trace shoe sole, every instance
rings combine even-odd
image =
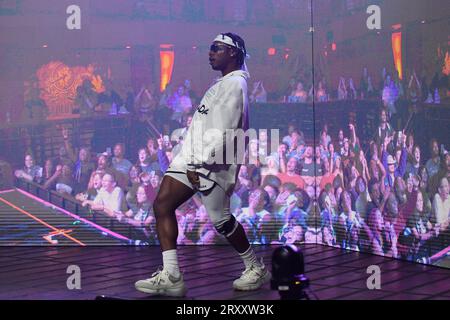
[[[254,284],[250,284],[245,286],[237,286],[233,284],[233,288],[238,291],[251,291],[260,289],[263,285],[269,282],[271,277],[271,274],[272,273],[268,272],[266,274],[260,282]]]
[[[172,297],[183,297],[187,294],[187,290],[186,288],[178,289],[162,289],[156,290],[143,287],[141,287],[135,286],[136,290],[137,290],[144,293],[155,295],[167,296]]]

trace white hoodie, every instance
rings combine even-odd
[[[248,72],[241,70],[237,70],[217,79],[204,95],[194,115],[181,149],[171,162],[167,172],[175,172],[186,173],[187,169],[196,171],[200,177],[200,191],[205,191],[212,187],[215,182],[231,195],[239,172],[240,164],[244,160],[234,157],[233,163],[226,163],[226,156],[221,156],[225,150],[235,143],[228,131],[228,135],[225,130],[234,130],[241,129],[245,131],[248,129],[248,107],[247,86]]]

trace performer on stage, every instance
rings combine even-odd
[[[187,290],[178,263],[176,246],[178,229],[175,211],[178,207],[198,192],[211,220],[217,231],[225,237],[241,257],[245,265],[245,269],[240,278],[232,282],[235,290],[257,290],[270,279],[270,274],[262,260],[258,260],[241,225],[230,212],[230,198],[235,185],[241,162],[226,163],[226,159],[221,163],[216,163],[217,155],[228,149],[232,141],[225,136],[225,130],[248,130],[248,110],[247,81],[249,74],[246,68],[245,59],[247,55],[244,40],[236,34],[224,33],[217,36],[210,47],[209,60],[212,69],[221,72],[222,76],[208,89],[194,115],[181,150],[174,158],[162,181],[160,189],[153,206],[156,219],[157,231],[162,250],[163,262],[163,269],[154,273],[150,279],[137,281],[135,285],[136,289],[146,293],[180,297],[185,295]]]

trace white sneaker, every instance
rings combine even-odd
[[[171,275],[168,271],[163,269],[164,270],[158,270],[152,274],[152,278],[143,280],[140,280],[135,283],[135,287],[138,291],[151,294],[168,296],[175,297],[182,297],[186,295],[187,289],[184,284],[184,282],[182,274],[177,278]]]
[[[245,270],[242,274],[240,278],[236,279],[233,283],[234,289],[244,291],[257,290],[270,280],[271,275],[261,259],[261,265],[253,265]]]

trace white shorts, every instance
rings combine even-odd
[[[189,188],[194,189],[194,188],[187,178],[186,172],[187,168],[186,167],[174,166],[169,166],[165,174],[170,176],[188,186]],[[200,173],[198,173],[200,182],[200,186],[198,190],[203,192],[213,188],[216,183],[213,180],[209,179],[205,176]]]
[[[202,182],[202,178],[200,175],[200,185],[207,185],[206,190],[200,190],[200,195],[202,202],[205,207],[208,214],[211,220],[215,227],[220,227],[225,223],[230,220],[231,213],[230,210],[230,198],[225,192],[218,184],[211,180],[204,178]],[[180,172],[171,171],[169,170],[164,174],[171,177],[184,184],[193,190],[194,188],[188,179],[186,173]]]

